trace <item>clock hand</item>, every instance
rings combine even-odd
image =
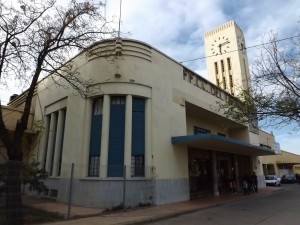
[[[223,46],[220,44],[218,45],[220,54],[222,54],[221,47]]]
[[[227,41],[221,44],[220,45],[222,46],[230,43],[231,42]]]

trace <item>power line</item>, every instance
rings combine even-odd
[[[255,45],[234,50],[226,52],[227,53],[221,53],[224,54],[231,53],[233,52],[240,51],[248,49],[257,47],[262,46],[268,44],[274,43],[275,42],[279,42],[291,39],[298,37],[300,37],[300,35],[295,35],[297,36],[293,36],[281,39],[268,42]],[[201,57],[188,60],[182,61],[180,61],[180,63],[184,63],[194,61],[203,59],[213,57],[217,55],[207,55],[209,56],[205,56]]]

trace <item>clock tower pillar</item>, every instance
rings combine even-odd
[[[205,44],[206,60],[209,80],[229,93],[234,95],[238,93],[240,89],[250,89],[250,77],[248,60],[246,51],[245,44],[244,36],[242,31],[237,24],[232,20],[205,33]]]

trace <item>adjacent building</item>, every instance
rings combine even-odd
[[[265,175],[277,175],[281,177],[282,175],[289,174],[300,174],[300,155],[299,155],[285,151],[281,151],[281,153],[276,155],[270,156],[266,156],[261,158],[261,162],[263,166],[263,170]]]

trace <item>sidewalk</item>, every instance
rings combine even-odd
[[[125,211],[119,212],[115,212],[111,214],[106,214],[98,215],[103,210],[99,209],[78,207],[72,207],[72,216],[85,215],[91,215],[87,218],[76,219],[44,224],[45,225],[114,225],[120,225],[141,224],[145,224],[150,222],[157,221],[192,212],[199,210],[217,206],[233,201],[254,196],[254,195],[247,196],[240,193],[236,193],[234,194],[229,194],[216,197],[213,196],[209,197],[205,197],[194,200],[170,204],[159,206],[148,207],[142,208],[132,209]],[[39,207],[52,211],[63,210],[59,212],[65,212],[64,209],[67,209],[67,205],[60,203],[46,203],[43,205],[40,204]],[[258,196],[263,196],[271,194],[274,191],[280,190],[282,188],[277,188],[267,187],[259,190],[259,194],[254,194]]]

